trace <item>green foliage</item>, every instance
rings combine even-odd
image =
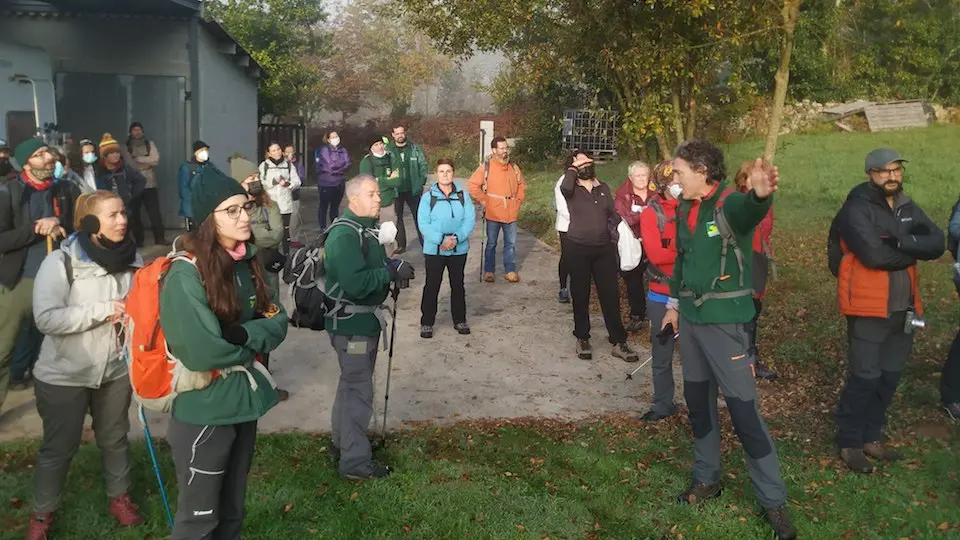
[[[320,73],[313,62],[304,62],[305,58],[323,57],[327,38],[319,25],[326,20],[326,14],[319,0],[219,0],[204,2],[204,17],[218,21],[254,58],[267,71],[260,85],[260,114],[272,114],[277,116],[298,115],[323,88]]]

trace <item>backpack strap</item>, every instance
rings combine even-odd
[[[490,157],[484,161],[484,168],[482,184],[481,188],[483,193],[487,194],[487,185],[490,167]]]
[[[432,211],[437,203],[441,199],[434,194],[433,194],[432,189],[430,193],[431,198],[429,207],[431,211]],[[466,205],[465,204],[465,200],[463,190],[457,190],[456,192],[457,198],[462,206]]]

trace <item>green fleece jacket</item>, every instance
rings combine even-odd
[[[381,207],[386,207],[394,203],[400,183],[400,177],[390,178],[390,176],[397,168],[397,164],[395,164],[393,155],[388,150],[383,157],[378,158],[370,154],[365,155],[362,159],[359,166],[359,173],[372,175],[377,179],[379,186],[381,197]]]
[[[258,353],[265,354],[277,348],[285,338],[288,326],[288,316],[276,295],[273,300],[281,311],[272,318],[254,318],[255,287],[249,262],[256,254],[256,247],[248,242],[246,257],[234,264],[238,298],[241,309],[240,320],[248,334],[247,343],[242,346],[231,344],[222,337],[221,326],[217,316],[210,308],[198,270],[190,263],[177,261],[172,264],[162,286],[160,297],[160,321],[171,353],[180,360],[188,370],[201,371],[246,365],[250,366]],[[228,425],[257,420],[278,402],[277,392],[260,372],[251,367],[249,371],[256,381],[258,387],[255,391],[243,371],[216,378],[204,389],[180,393],[173,402],[172,415],[180,421],[200,425]]]
[[[384,248],[373,234],[363,234],[367,247],[365,257],[357,230],[349,226],[339,226],[331,229],[325,242],[324,257],[324,267],[326,272],[327,294],[334,297],[342,290],[345,299],[355,304],[377,306],[385,301],[389,293],[390,277],[386,267],[387,258]],[[343,335],[377,336],[382,332],[379,321],[373,313],[359,313],[345,319],[339,319],[335,330],[333,318],[329,316],[325,319],[326,329],[329,333]],[[373,228],[377,226],[375,218],[359,217],[348,208],[340,216],[355,222],[366,228]]]
[[[400,164],[400,183],[397,190],[402,193],[406,192],[415,194],[419,197],[427,180],[428,164],[425,154],[421,146],[408,141],[403,147],[399,147],[392,140],[387,146],[388,151],[393,157],[395,163]]]
[[[708,299],[697,309],[692,297],[680,297],[681,291],[691,291],[698,296],[712,291],[727,292],[741,290],[739,284],[740,272],[733,246],[728,247],[725,270],[721,272],[720,266],[722,241],[714,220],[714,209],[726,186],[722,182],[715,191],[701,201],[682,200],[678,208],[676,245],[678,253],[670,285],[672,297],[679,298],[679,310],[685,319],[697,324],[747,323],[753,318],[755,311],[752,294],[728,299]],[[773,202],[773,196],[763,200],[758,199],[753,191],[746,194],[734,191],[727,196],[722,205],[722,210],[743,254],[743,289],[751,289],[752,250],[754,229],[766,216]],[[696,227],[690,230],[689,217],[696,207]],[[714,279],[721,275],[730,276],[718,281],[715,290],[712,286]]]

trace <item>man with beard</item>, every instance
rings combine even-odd
[[[16,177],[16,172],[10,159],[10,150],[6,140],[0,138],[0,181],[4,181]]]
[[[864,163],[868,180],[852,189],[832,224],[828,244],[828,255],[831,272],[838,278],[837,293],[840,310],[848,319],[848,372],[836,411],[837,441],[842,461],[854,472],[869,474],[874,469],[867,456],[882,461],[894,461],[901,457],[882,443],[882,430],[901,375],[912,348],[914,320],[922,317],[917,261],[938,259],[944,251],[944,234],[903,191],[904,160],[895,150],[880,148],[867,155]]]
[[[421,146],[408,140],[406,130],[403,125],[398,125],[392,128],[392,141],[386,146],[399,170],[399,185],[394,205],[398,230],[397,239],[398,247],[395,253],[399,254],[406,250],[407,244],[406,231],[403,218],[405,203],[410,209],[421,245],[424,240],[419,228],[418,217],[418,205],[426,184],[428,169],[427,159]]]
[[[121,198],[127,211],[130,228],[137,246],[142,248],[144,241],[143,227],[139,211],[145,185],[147,181],[141,172],[125,162],[122,157],[119,143],[108,133],[104,133],[99,145],[100,157],[96,170],[96,182],[97,188],[117,193]]]
[[[134,165],[145,178],[145,185],[142,198],[142,204],[149,218],[154,237],[154,244],[161,245],[167,245],[161,214],[157,182],[155,175],[155,170],[160,160],[160,155],[156,144],[144,136],[144,130],[141,122],[133,122],[129,129],[129,136],[126,142],[126,149]],[[141,221],[133,225],[140,228],[133,231],[135,238],[143,238],[143,225]]]
[[[32,304],[33,284],[41,263],[46,256],[48,249],[46,239],[59,240],[67,234],[54,212],[54,181],[55,159],[49,148],[39,139],[30,139],[17,146],[14,156],[21,169],[19,180],[6,182],[0,188],[0,407],[6,396],[10,381],[12,356],[21,325],[32,316]]]

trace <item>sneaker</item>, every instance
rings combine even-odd
[[[719,481],[713,484],[694,483],[688,490],[677,496],[677,504],[694,504],[711,499],[718,498],[722,493],[722,488]]]
[[[592,347],[588,339],[581,339],[577,341],[577,345],[576,349],[578,358],[585,360],[592,360]]]
[[[340,477],[351,480],[366,480],[384,478],[388,476],[393,472],[391,468],[376,461],[371,461],[370,466],[368,467],[366,472],[358,473],[342,474]]]
[[[515,272],[508,272],[504,277],[505,280],[512,283],[516,283],[520,281],[520,276]]]
[[[663,420],[668,418],[674,414],[666,415],[657,412],[653,410],[651,410],[639,417],[639,420],[646,422],[654,422]]]
[[[127,493],[109,500],[109,510],[120,526],[133,526],[142,524],[143,520],[138,511],[138,507],[132,500],[129,494]]]
[[[754,366],[754,374],[757,379],[769,381],[775,381],[778,377],[777,373],[763,363],[758,360]]]
[[[947,403],[942,405],[944,409],[948,415],[952,420],[960,420],[960,402],[956,402],[952,403]]]
[[[640,332],[643,328],[645,320],[644,316],[631,315],[629,324],[624,328],[629,333],[635,333]]]
[[[290,395],[289,391],[288,391],[284,389],[277,388],[278,397],[280,402],[283,402],[288,400]]]
[[[428,325],[422,325],[420,329],[420,337],[422,338],[429,339],[433,337],[433,327]]]
[[[484,281],[488,283],[493,283],[495,280],[495,276],[493,272],[485,272],[484,275]]]
[[[883,443],[877,442],[870,442],[863,445],[863,453],[878,460],[889,462],[901,460],[902,456],[895,451],[887,447]]]
[[[559,303],[564,303],[562,304],[570,303],[570,297],[568,289],[564,288],[560,288],[558,295],[558,299]]]
[[[862,474],[869,474],[873,472],[874,468],[864,453],[863,449],[855,448],[843,448],[840,452],[841,459],[848,468],[853,471]]]
[[[52,512],[35,512],[31,514],[28,531],[25,540],[47,540],[49,537],[49,531],[52,526],[54,517]]]
[[[461,322],[456,324],[455,322],[454,327],[457,332],[462,335],[469,335],[471,332],[470,328],[466,322]]]
[[[774,537],[779,540],[793,540],[797,538],[797,534],[789,516],[789,512],[786,504],[777,508],[765,510],[766,516],[772,527],[774,532]]]
[[[623,342],[614,346],[612,352],[613,356],[621,359],[626,362],[631,363],[639,361],[639,357],[636,352],[633,351],[626,342]]]

